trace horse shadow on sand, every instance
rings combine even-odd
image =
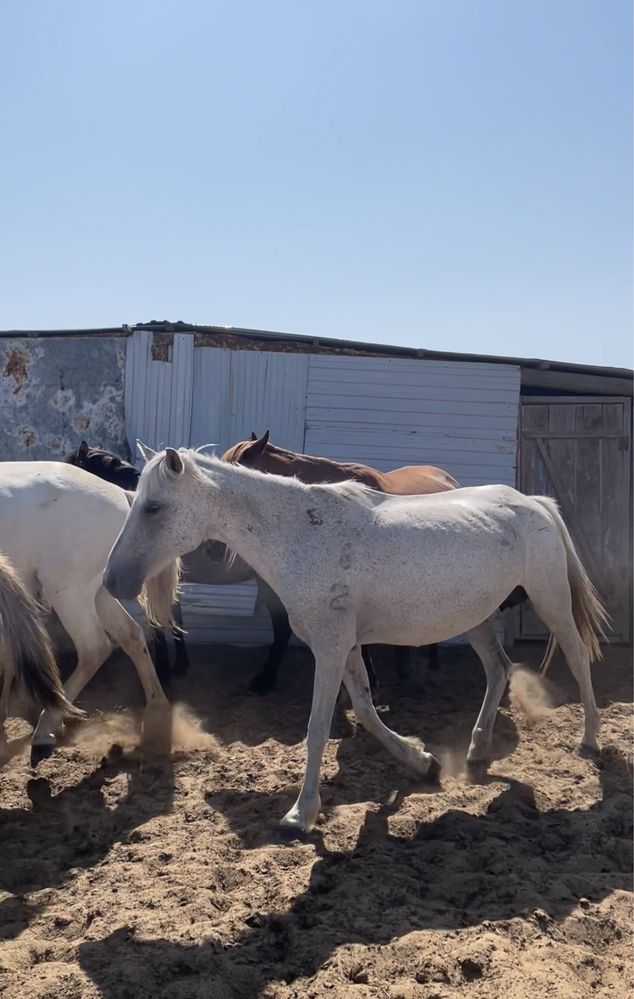
[[[171,734],[171,720],[166,716],[151,733],[152,746],[149,753],[143,739],[135,749],[125,752],[116,742],[96,766],[79,757],[71,765],[83,764],[91,770],[78,782],[53,795],[49,779],[32,771],[25,788],[32,807],[0,808],[0,891],[10,893],[0,904],[0,940],[14,938],[26,928],[39,910],[41,904],[28,899],[30,894],[61,885],[72,868],[92,868],[101,861],[116,842],[126,841],[133,830],[155,816],[171,812],[174,795],[174,765],[178,756],[161,753],[161,742],[166,744]],[[124,795],[113,784],[122,777],[126,786]],[[109,803],[111,792],[115,790],[116,807]],[[27,738],[15,742],[29,742]]]
[[[284,911],[259,913],[230,944],[212,938],[188,945],[163,939],[143,940],[124,930],[79,946],[79,962],[105,999],[173,995],[250,999],[259,995],[268,983],[312,976],[342,944],[380,945],[419,929],[456,930],[520,916],[534,920],[537,928],[549,927],[557,934],[557,922],[569,914],[583,897],[594,903],[631,884],[631,772],[624,758],[608,749],[598,761],[602,798],[588,809],[539,811],[531,787],[507,777],[494,778],[507,784],[482,815],[453,809],[420,826],[413,840],[389,833],[390,806],[368,815],[354,848],[341,852],[329,852],[317,836],[318,861],[313,865],[309,887]],[[231,801],[225,800],[226,816],[239,836],[243,830],[244,806],[273,808],[281,815],[290,802],[290,795],[262,795],[234,792]]]

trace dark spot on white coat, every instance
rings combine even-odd
[[[329,588],[332,595],[329,604],[330,608],[334,610],[341,611],[347,610],[349,605],[349,590],[347,585],[340,583],[335,583]]]

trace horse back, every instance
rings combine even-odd
[[[379,474],[383,480],[383,492],[393,495],[424,495],[452,490],[459,488],[459,483],[447,472],[442,469],[432,466],[405,466],[389,472]]]

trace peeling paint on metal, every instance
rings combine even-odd
[[[66,412],[75,404],[75,395],[71,390],[63,389],[58,389],[50,399],[50,405],[60,412]]]
[[[13,379],[14,383],[13,394],[18,394],[28,377],[28,371],[29,355],[27,351],[20,346],[16,345],[7,351],[4,366],[3,377]]]
[[[0,460],[60,459],[83,439],[124,456],[128,453],[125,431],[123,393],[126,352],[119,339],[87,336],[53,340],[16,338],[3,341],[0,347]]]

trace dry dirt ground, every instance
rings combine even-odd
[[[139,687],[126,658],[116,656],[88,688],[81,702],[90,716],[34,777],[19,738],[25,723],[12,723],[16,754],[0,771],[0,993],[14,999],[231,999],[311,997],[401,999],[539,999],[545,997],[629,996],[632,988],[631,912],[631,652],[614,649],[593,671],[603,722],[603,754],[594,762],[572,755],[582,725],[576,690],[559,660],[552,669],[554,708],[545,712],[503,708],[496,727],[495,760],[486,779],[470,784],[461,765],[483,689],[482,672],[469,650],[443,650],[440,672],[417,671],[407,683],[397,680],[388,661],[380,668],[386,722],[404,734],[420,734],[446,765],[441,785],[433,789],[417,783],[364,732],[328,743],[323,772],[324,814],[317,831],[304,842],[285,843],[275,825],[293,800],[301,773],[312,677],[311,657],[300,649],[289,656],[277,691],[261,700],[244,692],[263,654],[217,647],[196,650],[191,674],[172,685],[171,698],[190,706],[204,722],[200,731],[179,711],[173,720],[173,754],[153,757],[138,744]],[[543,648],[528,646],[521,653],[534,662]]]

